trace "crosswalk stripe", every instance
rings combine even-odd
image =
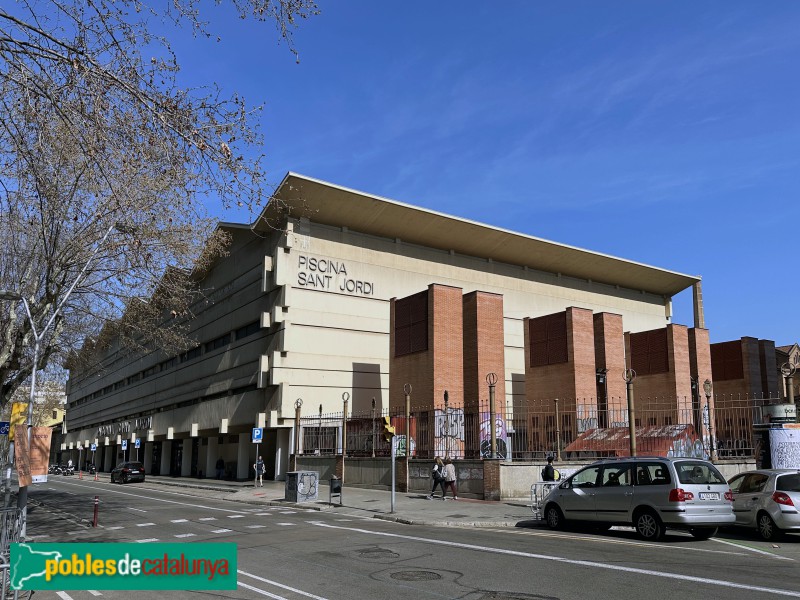
[[[157,542],[160,540],[156,538],[148,538],[150,539],[137,540],[137,543],[142,543]]]
[[[232,531],[232,530],[222,528],[224,529],[220,529],[211,531],[211,533],[226,533]]]

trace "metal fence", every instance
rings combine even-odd
[[[491,418],[488,400],[469,407],[447,407],[412,410],[407,420],[403,410],[379,411],[344,416],[342,412],[300,417],[299,454],[328,455],[345,454],[350,457],[389,456],[391,447],[384,437],[384,418],[388,417],[397,437],[397,456],[404,456],[409,445],[411,457],[487,458],[491,456]],[[627,403],[626,398],[562,398],[530,401],[521,398],[498,404],[494,421],[497,457],[508,460],[539,461],[551,454],[563,460],[628,455],[630,442]],[[769,399],[715,396],[709,401],[705,398],[636,398],[634,419],[637,454],[671,455],[726,458],[756,456],[759,450],[753,426],[761,422],[761,408]]]

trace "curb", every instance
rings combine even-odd
[[[431,527],[474,528],[495,528],[518,527],[517,522],[501,521],[449,521],[418,519],[417,520],[394,516],[390,514],[386,515],[381,514],[379,515],[373,515],[373,518],[408,525],[418,525]]]

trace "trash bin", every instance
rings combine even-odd
[[[318,500],[319,472],[313,471],[295,471],[286,473],[285,492],[285,501],[300,503]]]
[[[340,506],[343,502],[342,491],[342,480],[335,475],[331,477],[329,487],[329,504],[332,504],[333,498],[334,496],[338,496]]]

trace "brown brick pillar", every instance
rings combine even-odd
[[[410,485],[409,482],[408,473],[406,467],[407,464],[403,456],[396,459],[396,481],[397,491],[402,492],[409,492]]]
[[[344,479],[344,457],[341,455],[335,455],[335,467],[334,471],[337,478]]]
[[[483,499],[497,501],[501,499],[500,476],[500,459],[483,459]]]

